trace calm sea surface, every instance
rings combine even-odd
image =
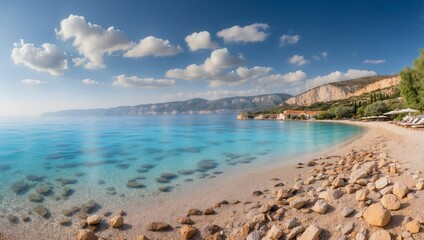
[[[95,118],[0,118],[0,213],[6,215],[11,212],[28,211],[38,205],[47,206],[53,218],[62,209],[80,205],[91,199],[95,199],[97,203],[119,201],[124,197],[135,197],[173,190],[177,186],[183,186],[192,182],[219,176],[230,169],[235,169],[240,165],[253,167],[258,164],[275,161],[284,161],[295,155],[308,153],[331,146],[361,133],[362,129],[351,125],[331,123],[286,121],[236,121],[234,115],[182,115],[178,116],[111,117]]]

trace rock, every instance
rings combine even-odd
[[[388,186],[380,190],[380,193],[383,195],[385,195],[391,192],[392,192],[393,188],[393,186]]]
[[[406,185],[401,182],[396,182],[393,187],[393,193],[401,199],[405,197],[407,194],[409,190],[409,189]]]
[[[18,217],[12,214],[8,214],[10,215],[7,215],[7,218],[10,223],[18,223],[19,220]]]
[[[36,190],[36,191],[38,194],[47,195],[49,194],[52,188],[51,186],[43,185],[39,187]]]
[[[349,207],[344,207],[341,212],[341,213],[343,217],[347,217],[353,213],[354,211],[354,209]]]
[[[294,228],[286,235],[286,240],[290,240],[295,238],[296,236],[305,231],[305,228],[303,226],[299,226]]]
[[[351,233],[354,228],[354,223],[352,222],[348,223],[341,229],[341,233],[344,235],[347,235]]]
[[[48,210],[44,207],[41,205],[39,205],[35,207],[34,210],[37,214],[44,218],[47,218],[49,214]]]
[[[321,214],[325,214],[327,210],[328,206],[328,204],[324,201],[320,199],[320,200],[317,201],[311,209],[316,212]]]
[[[309,225],[300,237],[297,238],[297,240],[318,240],[319,238],[320,232],[321,234],[321,229],[314,225]]]
[[[134,180],[129,180],[126,185],[129,188],[144,188],[145,186],[141,183]]]
[[[261,240],[261,235],[256,231],[251,232],[248,236],[247,234],[246,240]]]
[[[332,183],[332,186],[336,188],[342,187],[346,185],[345,179],[341,177],[337,177]]]
[[[230,203],[226,200],[222,200],[224,201],[221,201],[215,204],[215,207],[221,207],[223,205],[227,205]]]
[[[289,206],[296,209],[300,209],[301,208],[309,202],[309,198],[303,197],[292,197],[289,205],[291,205]]]
[[[420,225],[419,221],[415,220],[413,220],[409,222],[405,225],[406,230],[411,233],[416,233],[420,232],[421,225]]]
[[[208,208],[204,210],[204,215],[212,215],[216,213],[213,208]]]
[[[98,240],[98,238],[93,231],[86,229],[82,230],[80,230],[77,235],[77,240]]]
[[[366,201],[367,197],[369,193],[369,190],[366,188],[362,189],[361,189],[356,192],[356,197],[355,195],[356,201]]]
[[[27,222],[31,221],[31,220],[30,216],[26,214],[22,214],[21,217],[22,221]]]
[[[62,225],[70,225],[72,223],[72,219],[70,218],[63,217],[59,219],[59,223]]]
[[[135,239],[136,240],[149,240],[149,238],[148,238],[144,235],[137,235]]]
[[[422,181],[420,181],[416,183],[416,186],[417,190],[423,190],[424,188],[424,182]]]
[[[196,215],[202,215],[203,213],[201,210],[197,209],[196,209],[192,208],[194,209],[189,209],[187,215],[187,216]]]
[[[262,205],[259,210],[259,212],[264,213],[266,213],[270,211],[271,210],[271,206],[267,204],[263,205]]]
[[[195,234],[197,229],[192,226],[188,225],[184,225],[180,230],[180,232],[182,239],[188,239],[192,238]]]
[[[97,205],[96,201],[92,200],[89,201],[81,206],[81,211],[85,213],[89,213],[92,209],[96,207]]]
[[[272,239],[276,239],[276,240],[280,238],[283,234],[283,231],[278,227],[276,226],[278,225],[273,224],[271,228],[267,233],[266,237],[268,237]]]
[[[361,169],[356,169],[358,170],[353,171],[350,176],[349,179],[349,183],[355,183],[358,179],[365,178],[368,174],[365,170]]]
[[[41,194],[35,193],[33,193],[28,196],[29,201],[34,202],[42,202],[43,200],[43,198]]]
[[[254,196],[259,196],[263,194],[261,191],[255,191],[251,194]]]
[[[297,220],[294,218],[291,218],[287,219],[284,223],[284,227],[288,229],[290,229],[294,227],[297,223]]]
[[[394,211],[400,209],[401,205],[401,203],[397,196],[393,194],[386,194],[388,195],[384,195],[381,199],[381,204],[386,208],[392,211]]]
[[[277,201],[281,201],[282,199],[286,199],[293,196],[292,190],[288,188],[282,188],[284,189],[279,189],[277,192]]]
[[[327,189],[329,190],[319,193],[319,198],[323,199],[329,202],[337,199],[341,197],[344,194],[338,189]]]
[[[371,234],[370,238],[368,239],[371,240],[391,240],[391,237],[389,232],[385,230],[381,230],[377,231]]]
[[[212,235],[216,233],[221,231],[222,229],[222,228],[216,225],[210,225],[204,228],[204,232],[206,232],[208,234]]]
[[[162,222],[153,222],[147,225],[147,230],[150,231],[166,231],[171,229],[172,228],[169,224]]]
[[[388,224],[391,218],[391,216],[390,211],[385,208],[382,204],[378,203],[377,203],[370,206],[364,211],[363,216],[368,223],[372,225],[382,227]]]
[[[176,220],[178,223],[183,224],[189,225],[193,225],[195,223],[188,217],[178,217]]]
[[[96,214],[92,215],[87,217],[89,218],[85,219],[87,220],[87,224],[90,225],[95,225],[100,223],[102,219],[102,217]]]
[[[383,178],[378,179],[375,183],[376,188],[378,189],[382,189],[386,187],[389,183],[389,180],[385,177],[381,177]]]
[[[112,217],[110,221],[110,225],[114,228],[119,228],[124,224],[124,220],[122,216],[121,215],[117,215],[113,217]]]

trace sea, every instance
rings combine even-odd
[[[172,115],[129,117],[75,117],[71,118],[55,117],[0,118],[0,215],[4,218],[14,213],[19,219],[24,213],[34,217],[56,219],[64,214],[63,210],[75,210],[84,206],[94,207],[88,211],[95,211],[96,207],[128,199],[139,199],[149,196],[154,197],[189,185],[193,182],[217,178],[229,171],[251,168],[266,164],[282,163],[296,156],[322,150],[343,142],[361,134],[362,128],[347,124],[312,121],[237,121],[235,115],[229,114],[217,115]],[[44,206],[49,214],[39,217],[33,210],[38,206]]]

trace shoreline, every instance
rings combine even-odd
[[[381,126],[382,123],[371,123],[336,121],[328,121],[338,123],[359,125],[364,128],[362,133],[341,143],[314,153],[306,154],[292,159],[288,161],[275,161],[267,163],[257,169],[238,173],[234,176],[232,171],[225,172],[221,177],[204,181],[198,181],[182,188],[178,188],[171,192],[166,194],[161,194],[152,198],[147,197],[142,199],[139,206],[127,206],[125,201],[116,206],[116,210],[121,209],[128,214],[124,217],[126,223],[128,223],[127,229],[122,230],[110,229],[100,231],[98,235],[108,239],[119,236],[129,239],[134,239],[136,235],[145,234],[151,239],[162,239],[163,235],[168,239],[178,239],[178,232],[156,233],[148,232],[145,227],[148,223],[156,221],[161,221],[169,223],[177,229],[177,225],[175,218],[185,216],[188,209],[193,208],[205,209],[222,200],[248,202],[253,201],[252,192],[257,191],[265,192],[274,182],[269,179],[277,178],[286,184],[294,184],[295,180],[300,176],[303,178],[307,176],[309,168],[296,168],[298,162],[306,162],[311,159],[316,158],[325,159],[331,157],[328,161],[332,161],[331,156],[344,154],[352,149],[368,148],[371,141],[383,142],[387,141],[389,145],[398,140],[403,143],[405,141],[399,133],[409,130],[403,129],[399,129],[391,131],[386,128],[399,128],[385,123],[387,126]],[[205,216],[195,226],[202,230],[208,220],[209,216]],[[396,148],[391,150],[386,148],[384,151],[396,157],[402,156],[404,154],[396,152]],[[228,212],[222,212],[218,215],[223,218],[220,220],[213,219],[218,223],[222,223],[222,219],[229,219]],[[35,239],[28,236],[24,239]],[[396,142],[397,148],[401,147]],[[416,131],[415,135],[420,134]],[[247,165],[245,169],[250,168]]]

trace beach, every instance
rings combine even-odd
[[[418,180],[413,178],[414,174],[421,178],[421,171],[424,167],[423,157],[424,153],[424,132],[410,130],[383,122],[346,122],[346,124],[356,124],[366,128],[362,135],[318,152],[283,162],[274,162],[254,169],[248,168],[241,174],[228,171],[218,178],[195,182],[188,187],[177,189],[169,193],[159,195],[154,198],[141,199],[139,204],[130,207],[124,200],[113,209],[114,214],[119,211],[125,212],[123,217],[125,225],[119,229],[109,228],[106,221],[111,217],[104,217],[96,233],[102,239],[136,239],[136,236],[143,234],[150,239],[180,239],[180,229],[182,225],[175,220],[179,217],[185,217],[189,209],[195,208],[203,211],[209,208],[214,208],[211,215],[190,216],[197,231],[193,239],[219,239],[216,233],[207,235],[204,230],[207,226],[216,225],[223,229],[218,232],[230,239],[245,238],[238,233],[242,227],[256,216],[256,212],[268,203],[275,202],[275,191],[283,186],[294,186],[305,181],[312,175],[311,170],[315,167],[306,165],[307,161],[315,160],[317,166],[322,162],[337,163],[341,157],[355,150],[372,151],[375,156],[386,154],[391,161],[399,161],[399,174],[389,176],[391,182],[402,181],[412,189]],[[360,217],[343,218],[340,212],[347,204],[359,212],[367,206],[362,202],[355,201],[355,194],[345,194],[340,199],[328,202],[331,207],[327,214],[319,214],[310,211],[286,209],[281,220],[277,220],[282,224],[291,217],[296,217],[301,225],[316,224],[322,231],[320,239],[338,239],[341,235],[337,227],[338,223],[352,222],[355,226],[353,232],[366,228],[369,233],[380,228],[370,226]],[[402,223],[404,215],[414,219],[419,218],[424,218],[424,212],[417,211],[424,198],[422,190],[414,192],[417,198],[402,200],[402,204],[407,205],[394,213],[388,228],[393,235],[400,235],[404,230]],[[16,231],[1,230],[8,239],[40,239],[44,236],[35,236],[31,229],[26,229],[21,223],[18,235]],[[46,225],[37,227],[45,228],[51,238],[55,232],[57,239],[74,239],[78,231],[73,228],[52,229],[46,222]],[[153,232],[146,229],[146,225],[153,222],[164,222],[172,226],[172,230],[161,232]],[[317,188],[321,187],[323,180],[315,180],[308,184],[301,184],[305,192],[314,195],[319,195]],[[288,207],[282,206],[282,210]],[[98,214],[103,215],[101,210]]]

